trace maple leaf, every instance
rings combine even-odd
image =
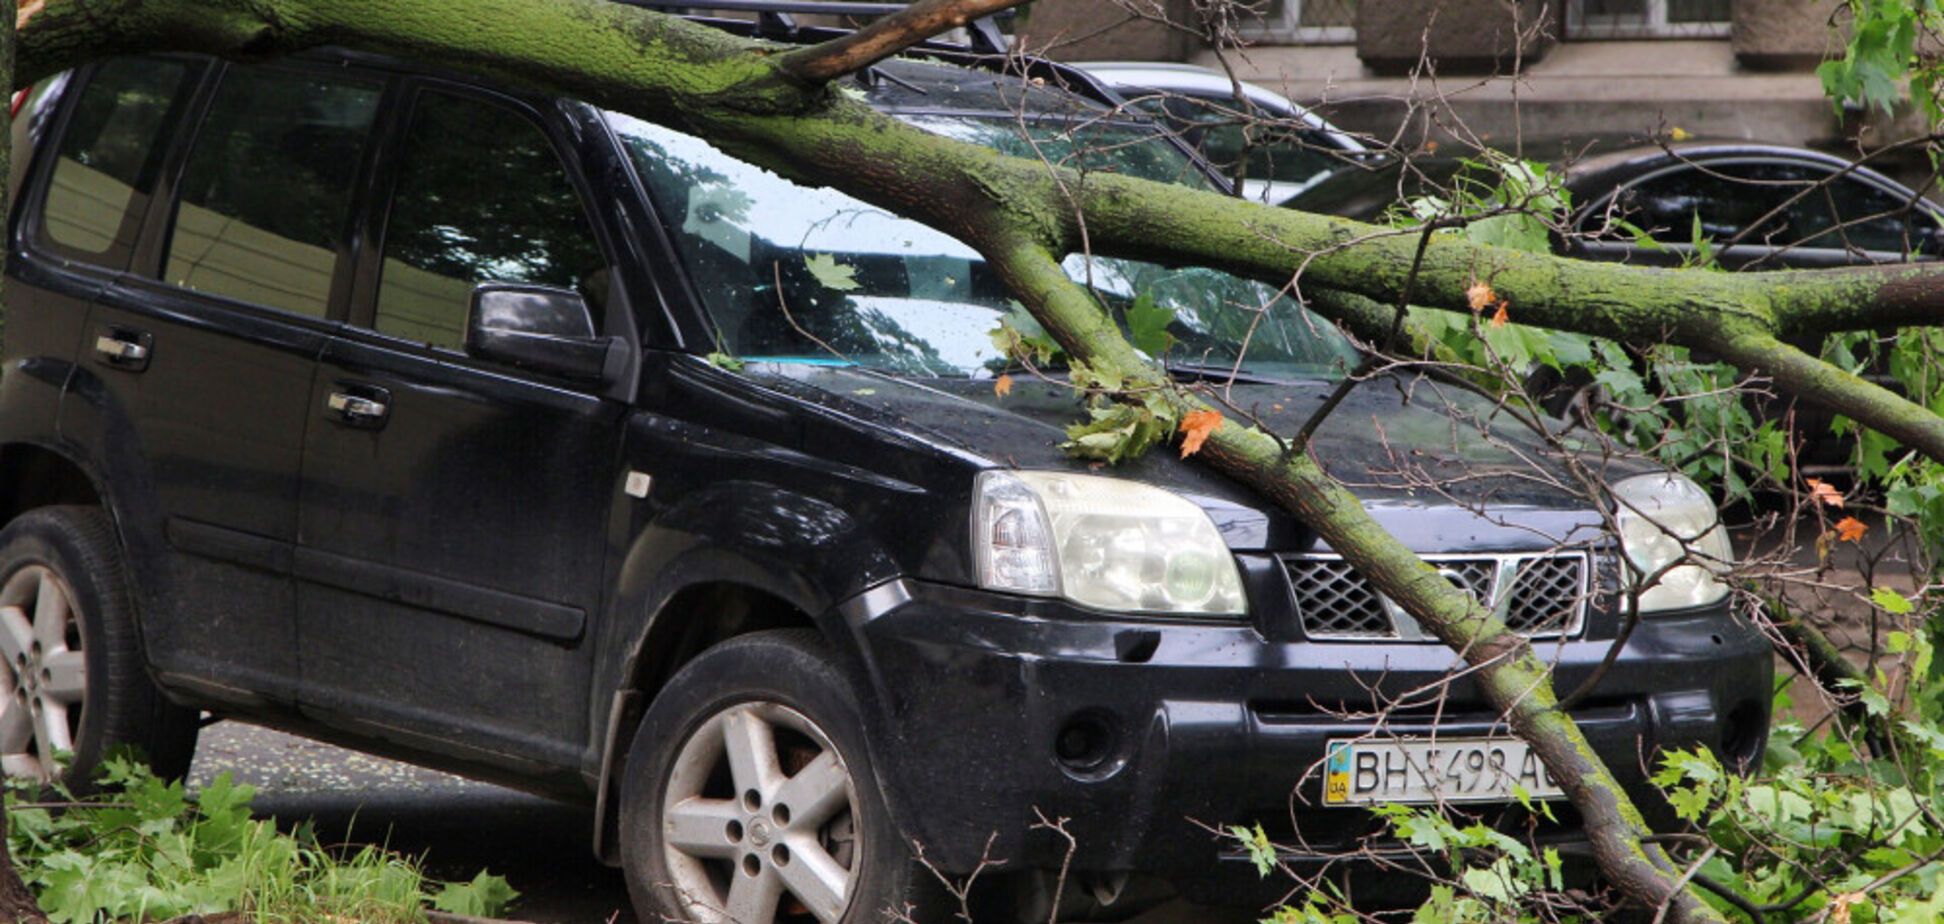
[[[1492,306],[1498,299],[1490,284],[1482,280],[1477,280],[1468,288],[1466,294],[1472,311],[1478,312]]]
[[[1002,374],[994,381],[993,390],[996,396],[1000,397],[1004,397],[1010,394],[1013,386],[1013,381],[1010,375],[1006,374]]]
[[[1841,492],[1826,482],[1813,478],[1807,478],[1806,483],[1809,487],[1812,500],[1828,506],[1840,509],[1844,507],[1844,498]]]
[[[1835,531],[1840,541],[1859,543],[1868,530],[1868,525],[1854,517],[1846,517],[1835,523]]]
[[[1200,410],[1188,413],[1181,419],[1179,427],[1180,431],[1185,434],[1181,448],[1181,457],[1185,458],[1198,452],[1209,435],[1223,423],[1223,414],[1212,410]]]
[[[1505,326],[1509,320],[1508,307],[1509,309],[1509,302],[1502,299],[1497,303],[1497,308],[1490,320],[1491,325],[1496,328]]]

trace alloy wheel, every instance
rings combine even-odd
[[[6,775],[51,780],[60,772],[56,756],[73,750],[87,679],[74,592],[60,576],[44,565],[28,565],[15,572],[0,588],[0,696],[0,771]]]
[[[694,919],[729,924],[775,924],[779,921],[814,919],[821,924],[835,924],[847,909],[860,870],[862,853],[855,822],[857,796],[848,768],[824,731],[800,712],[773,702],[747,702],[725,707],[705,721],[684,741],[671,768],[662,801],[662,847],[675,892]]]

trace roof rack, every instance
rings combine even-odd
[[[797,34],[797,25],[792,14],[817,14],[843,16],[881,16],[904,10],[906,3],[804,0],[651,0],[614,0],[624,5],[676,12],[720,11],[757,13],[762,34],[788,38]],[[1009,41],[995,21],[999,16],[1010,18],[1014,11],[1008,10],[996,16],[983,17],[966,25],[972,49],[982,53],[1003,55],[1009,52]]]

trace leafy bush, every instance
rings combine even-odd
[[[239,911],[265,922],[347,920],[376,924],[411,924],[425,920],[424,905],[471,915],[495,916],[517,895],[503,878],[482,873],[469,884],[427,881],[416,861],[372,845],[345,850],[321,844],[308,824],[283,834],[273,822],[251,818],[252,786],[234,784],[226,773],[192,796],[180,782],[163,783],[137,762],[113,758],[104,764],[102,793],[79,802],[50,804],[28,802],[33,794],[17,787],[9,793],[8,832],[15,865],[53,922],[142,921]]]

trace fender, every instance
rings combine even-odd
[[[651,700],[663,676],[650,676],[657,643],[672,642],[690,621],[710,616],[670,606],[683,592],[711,585],[743,587],[782,601],[820,630],[861,679],[865,660],[835,607],[867,588],[897,579],[900,569],[893,554],[849,513],[831,503],[761,482],[728,480],[685,495],[635,535],[617,571],[611,605],[601,628],[603,659],[596,667],[590,711],[591,781],[596,788],[595,853],[606,860],[612,853],[607,839],[614,771],[633,733],[629,724]]]
[[[151,463],[143,448],[140,436],[127,411],[92,369],[76,364],[62,406],[60,429],[63,454],[89,475],[122,540],[135,596],[138,601],[136,621],[140,632],[145,613],[154,611],[166,583],[167,541],[162,520],[153,514],[157,506]],[[99,472],[110,471],[117,473],[112,485]],[[149,649],[144,645],[145,661]]]

